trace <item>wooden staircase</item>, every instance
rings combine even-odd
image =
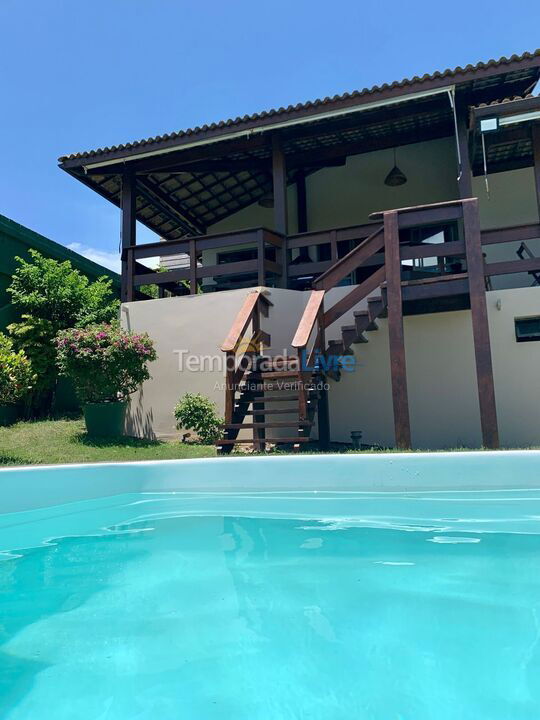
[[[260,330],[260,315],[267,314],[272,305],[262,290],[255,290],[248,295],[222,348],[228,359],[225,418],[223,438],[216,443],[219,453],[229,453],[236,445],[250,445],[254,451],[263,451],[269,445],[291,445],[296,449],[309,441],[320,398],[319,386],[322,376],[317,371],[307,372],[302,369],[298,357],[272,357],[262,353],[262,345],[270,343],[270,336]],[[251,325],[251,340],[246,344],[243,337]],[[244,344],[245,354],[238,361],[238,351]]]
[[[411,448],[411,438],[407,386],[403,318],[404,304],[408,313],[426,312],[426,301],[430,302],[428,312],[438,311],[431,302],[436,301],[440,311],[450,299],[466,295],[471,309],[483,439],[485,447],[498,447],[498,434],[485,293],[487,275],[480,234],[477,198],[466,199],[380,211],[369,216],[376,222],[373,233],[313,281],[313,287],[291,344],[297,354],[294,358],[265,358],[261,346],[270,339],[260,328],[260,315],[267,315],[271,304],[260,288],[249,294],[222,348],[233,365],[228,364],[224,438],[217,444],[220,452],[230,452],[235,445],[248,442],[255,450],[264,450],[267,444],[292,444],[296,449],[310,440],[310,433],[317,418],[319,447],[328,447],[330,438],[328,415],[328,379],[339,380],[345,356],[354,353],[354,345],[367,342],[370,332],[378,331],[378,318],[388,317],[388,329],[393,410],[396,448]],[[424,244],[401,238],[400,231],[460,221],[464,239]],[[403,280],[403,261],[416,261],[438,257],[439,271],[436,276]],[[329,308],[325,308],[329,292],[357,269],[363,279]],[[249,326],[253,334],[245,354],[238,360],[239,350]],[[459,267],[466,261],[466,269],[445,272],[449,258],[457,258]],[[355,320],[340,326],[336,323],[347,313]],[[338,339],[327,340],[328,332],[339,335]]]

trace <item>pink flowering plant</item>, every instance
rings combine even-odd
[[[73,328],[59,332],[56,339],[57,363],[61,374],[70,377],[82,403],[102,403],[123,401],[140,386],[142,382],[150,378],[148,363],[154,361],[157,357],[152,341],[146,333],[130,333],[116,325],[100,324],[82,328]]]

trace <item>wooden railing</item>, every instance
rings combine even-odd
[[[263,228],[193,237],[178,240],[137,245],[126,248],[127,301],[134,300],[136,289],[142,285],[153,285],[173,291],[177,290],[177,283],[185,283],[189,289],[190,294],[197,294],[200,280],[205,279],[251,273],[256,275],[256,284],[263,287],[271,275],[277,278],[277,284],[286,287],[287,278],[286,239],[279,233]],[[255,259],[209,265],[202,264],[199,259],[204,251],[231,249],[239,247],[253,247],[256,251]],[[138,261],[146,258],[157,257],[165,257],[184,253],[189,256],[189,267],[160,272],[151,270]],[[275,248],[276,261],[266,258],[266,250],[270,247]]]
[[[236,317],[227,336],[221,346],[221,350],[225,353],[226,359],[225,424],[232,424],[235,407],[235,394],[246,373],[261,354],[264,347],[270,345],[271,339],[269,335],[261,329],[261,316],[267,317],[272,304],[261,288],[248,293],[241,308]],[[254,427],[254,443],[260,445],[259,430]],[[262,420],[255,415],[254,424]],[[254,410],[258,409],[254,404]],[[240,418],[234,420],[240,422]]]
[[[325,331],[334,322],[365,298],[384,284],[388,317],[396,446],[400,448],[410,448],[411,441],[405,361],[402,303],[403,299],[402,260],[415,258],[465,256],[467,268],[452,275],[452,280],[463,281],[470,296],[483,437],[485,446],[495,448],[498,444],[498,435],[485,292],[485,265],[482,249],[477,198],[472,198],[437,204],[402,208],[374,213],[369,218],[384,223],[375,229],[366,239],[313,282],[313,289],[292,343],[305,366],[308,345],[311,337],[315,335],[309,359],[326,352]],[[446,223],[460,220],[463,226],[462,239],[444,243],[411,246],[400,243],[400,230],[419,226]],[[366,269],[383,248],[382,264],[326,312],[324,306],[325,295],[352,272],[361,268]]]
[[[366,224],[285,236],[279,233],[262,228],[186,238],[176,241],[158,242],[130,247],[126,249],[123,271],[127,275],[125,300],[143,298],[138,289],[143,285],[157,285],[162,295],[164,289],[176,294],[197,293],[204,278],[217,278],[219,289],[232,285],[226,279],[246,275],[249,284],[261,286],[270,284],[280,287],[295,287],[296,279],[304,276],[315,278],[314,287],[333,287],[339,274],[341,280],[361,266],[364,270],[379,268],[384,262],[381,222],[385,212],[370,215],[374,222]],[[399,230],[434,224],[462,221],[462,200],[398,209]],[[430,257],[456,257],[464,259],[466,254],[463,239],[439,244],[400,245],[400,256],[402,260]],[[500,243],[525,242],[540,237],[540,224],[530,224],[521,226],[485,231],[481,233],[482,246],[488,246]],[[540,258],[529,257],[488,263],[484,269],[487,276],[540,271]],[[234,250],[236,248],[254,248],[254,259],[208,265],[201,263],[202,254],[206,251]],[[151,270],[139,261],[151,257],[165,257],[185,253],[189,258],[189,266],[161,272]],[[288,252],[308,248],[312,251],[323,245],[330,249],[330,260],[312,260],[308,262],[288,261]],[[340,257],[344,246],[357,245],[347,255]],[[275,255],[275,260],[267,258],[270,247]],[[363,258],[355,251],[363,247]]]

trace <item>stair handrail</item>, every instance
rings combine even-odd
[[[265,294],[263,290],[258,288],[248,293],[241,308],[238,313],[230,329],[228,334],[220,347],[223,352],[235,352],[239,342],[242,338],[248,326],[253,319],[256,310],[259,309],[259,303],[262,303],[261,311],[263,315],[268,316],[268,307],[273,305]]]
[[[292,347],[297,348],[304,348],[307,344],[314,328],[320,311],[323,306],[325,290],[312,290],[301,319],[292,342]]]
[[[384,245],[384,226],[380,225],[372,233],[346,255],[342,258],[336,261],[332,266],[313,281],[312,285],[314,289],[321,290],[327,290],[333,288],[345,277],[355,270],[373,255],[377,253]]]
[[[264,289],[257,288],[248,293],[227,335],[220,348],[226,355],[225,423],[231,423],[234,410],[234,398],[236,390],[241,382],[253,356],[258,354],[263,343],[270,345],[271,340],[269,335],[260,329],[260,315],[268,316],[269,309],[273,304],[266,295]],[[253,331],[252,336],[245,346],[243,355],[239,362],[236,362],[236,355],[247,329],[251,323]]]

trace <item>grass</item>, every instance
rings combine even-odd
[[[18,423],[8,428],[0,427],[0,466],[97,462],[116,462],[214,457],[216,452],[213,446],[180,443],[179,441],[148,440],[133,438],[102,439],[89,437],[86,432],[83,419],[60,419]],[[355,451],[345,446],[335,445],[328,452],[341,453],[356,453],[399,452],[391,448]],[[318,450],[311,446],[302,449],[302,454],[318,454]],[[451,452],[467,452],[473,448],[452,448]],[[290,454],[285,450],[273,450],[272,454]],[[246,454],[234,452],[233,457],[244,456]],[[426,452],[426,450],[414,450],[410,452]]]
[[[100,462],[110,461],[114,462],[148,460],[182,459],[215,456],[216,452],[213,446],[183,444],[178,441],[155,441],[132,438],[104,439],[90,438],[85,431],[84,421],[80,419],[60,419],[31,422],[20,422],[10,427],[0,427],[0,466],[17,465]]]

